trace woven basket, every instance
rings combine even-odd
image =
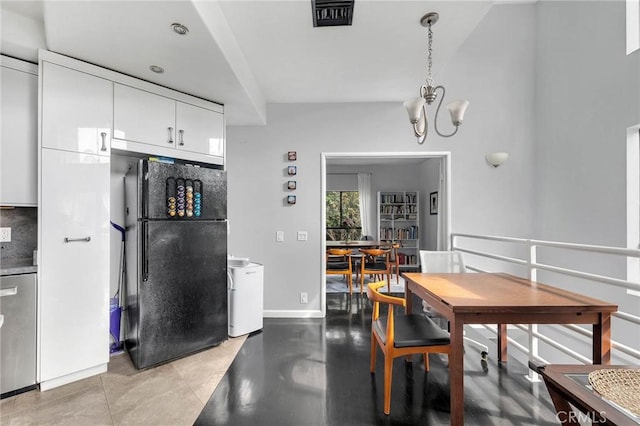
[[[640,369],[599,369],[588,374],[589,381],[593,388],[604,397],[626,409],[636,416],[640,416]]]

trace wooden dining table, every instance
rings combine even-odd
[[[464,425],[464,370],[463,325],[468,324],[498,324],[498,361],[503,362],[507,361],[507,324],[593,324],[592,351],[593,364],[609,364],[611,356],[610,322],[612,313],[618,310],[616,305],[582,295],[504,273],[459,273],[437,274],[404,272],[407,313],[412,311],[412,294],[417,295],[442,316],[448,319],[450,324],[451,351],[449,358],[451,425]]]
[[[335,248],[391,248],[391,242],[387,241],[361,240],[352,240],[348,241],[326,241],[326,249]]]

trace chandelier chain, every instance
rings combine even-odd
[[[429,20],[428,25],[428,66],[427,83],[428,87],[433,85],[432,68],[432,53],[433,33],[431,27],[431,23]]]

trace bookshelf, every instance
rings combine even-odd
[[[419,222],[420,214],[419,195],[418,191],[378,191],[377,196],[379,241],[399,242],[401,246],[398,252],[398,258],[401,270],[415,270],[420,268],[419,263]]]

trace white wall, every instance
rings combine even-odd
[[[627,56],[625,52],[625,4],[621,1],[542,2],[539,6],[536,95],[537,159],[539,166],[536,211],[536,234],[541,238],[552,238],[577,242],[626,246],[625,178],[626,128],[640,122],[638,102],[639,72],[637,54]]]
[[[453,139],[443,139],[431,133],[423,146],[417,146],[401,102],[357,104],[273,104],[268,106],[267,125],[263,127],[227,127],[227,149],[229,192],[228,202],[231,227],[229,250],[233,255],[246,256],[265,264],[265,312],[271,316],[305,316],[321,314],[322,271],[321,188],[320,153],[325,152],[417,152],[452,151],[452,231],[529,236],[531,232],[531,204],[533,159],[532,112],[535,9],[533,5],[505,6],[493,8],[471,36],[438,82],[449,89],[447,99],[467,97],[471,102],[463,127]],[[284,202],[287,164],[286,153],[292,150],[298,151],[297,204],[289,207]],[[497,150],[512,152],[512,159],[496,170],[485,162],[484,155]],[[294,237],[297,230],[309,231],[308,242],[297,242]],[[285,242],[275,243],[276,230],[285,230]],[[300,305],[300,292],[309,292],[309,305]],[[443,130],[448,131],[446,117],[443,113]]]
[[[420,246],[421,250],[437,250],[437,237],[438,215],[430,215],[430,193],[439,191],[440,167],[440,159],[428,159],[422,165],[421,170],[422,180],[424,184],[420,189],[420,206],[421,214]]]
[[[625,54],[625,1],[538,2],[536,70],[536,172],[535,233],[538,238],[570,242],[625,247],[627,239],[626,218],[626,158],[627,128],[640,123],[640,53]],[[640,310],[640,298],[627,296],[623,289],[541,273],[540,279],[572,290],[587,291],[602,299],[619,304],[619,309],[637,315]],[[568,267],[625,278],[627,261],[578,254],[574,255],[548,250],[540,259]],[[640,337],[634,328],[614,319],[612,337],[636,348],[640,347]],[[566,358],[549,353],[551,361],[566,362]]]

